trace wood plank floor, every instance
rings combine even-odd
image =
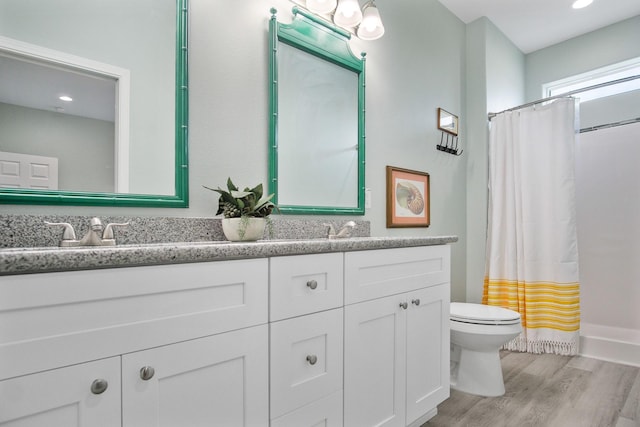
[[[640,368],[575,356],[539,355],[502,351],[501,356],[506,392],[504,396],[491,398],[476,396],[451,390],[451,397],[438,407],[438,415],[421,427],[529,427],[640,427]]]

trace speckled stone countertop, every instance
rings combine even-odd
[[[9,248],[0,250],[0,275],[9,275],[35,273],[152,265],[199,262],[321,253],[367,250],[436,245],[451,243],[459,239],[455,236],[437,236],[435,237],[360,237],[341,239],[266,240],[252,243],[219,241],[176,243],[165,243],[122,245],[113,247],[92,247],[70,248],[47,247],[33,248]]]

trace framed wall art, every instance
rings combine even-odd
[[[400,227],[428,227],[430,224],[430,185],[428,173],[405,169],[391,166],[386,166],[386,172],[387,194],[387,228]]]

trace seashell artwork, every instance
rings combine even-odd
[[[413,183],[405,181],[399,181],[396,186],[396,200],[399,205],[407,209],[417,216],[422,213],[425,207],[425,202],[422,194],[418,188]]]
[[[387,227],[430,227],[430,178],[429,173],[395,167],[391,166],[386,166],[387,190]]]

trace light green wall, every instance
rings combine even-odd
[[[460,241],[453,245],[452,300],[478,301],[482,291],[486,221],[488,112],[504,109],[539,97],[538,84],[621,60],[640,55],[640,17],[525,56],[485,17],[466,26],[436,0],[378,0],[378,4],[386,29],[385,37],[371,42],[352,40],[353,52],[367,51],[367,94],[366,98],[367,165],[366,182],[372,193],[372,208],[367,210],[364,219],[371,222],[372,235],[459,235]],[[290,22],[292,3],[287,0],[276,0],[266,3],[262,0],[190,0],[189,60],[190,64],[190,207],[186,209],[157,209],[92,207],[2,206],[4,213],[106,214],[197,217],[214,215],[217,199],[200,185],[222,185],[229,175],[241,186],[268,181],[268,97],[268,56],[267,47],[269,7],[277,7],[280,21]],[[386,229],[385,165],[390,165],[428,172],[431,176],[431,224],[430,228]],[[460,141],[464,154],[458,158],[437,151],[436,110],[439,106],[460,116]]]
[[[352,40],[352,48],[355,53],[367,51],[366,124],[366,184],[372,193],[372,205],[363,219],[371,221],[372,235],[459,235],[461,242],[452,245],[453,265],[453,295],[464,296],[466,255],[465,240],[466,216],[466,153],[457,157],[437,151],[435,147],[439,140],[436,124],[437,107],[441,107],[460,116],[460,141],[463,149],[467,150],[467,135],[465,131],[465,25],[436,0],[379,0],[377,4],[386,28],[384,37],[376,41]],[[188,216],[211,216],[216,212],[216,198],[201,185],[222,186],[230,175],[238,185],[250,185],[268,180],[268,31],[269,7],[277,7],[280,21],[290,22],[292,3],[287,0],[266,1],[262,0],[190,0],[189,66],[190,98],[189,160],[190,164],[190,207],[186,209],[141,209],[127,208],[2,206],[3,211],[9,213],[118,214]],[[386,229],[385,169],[388,165],[428,172],[431,177],[431,226],[427,228]]]
[[[487,114],[491,111],[497,111],[520,104],[524,98],[524,54],[508,40],[493,23],[486,18],[481,18],[467,25],[466,43],[467,59],[467,132],[469,136],[467,164],[467,229],[466,238],[467,242],[466,287],[462,301],[481,302],[485,262],[485,247],[487,212],[488,137],[488,127]]]
[[[542,98],[542,84],[569,77],[640,56],[640,15],[623,21],[529,54],[526,57],[526,101],[532,101]]]
[[[477,283],[481,283],[484,270],[485,229],[487,218],[486,214],[487,202],[486,196],[487,186],[487,124],[486,120],[487,108],[487,53],[486,38],[487,28],[490,23],[487,18],[481,18],[467,25],[466,42],[466,54],[467,58],[466,69],[466,129],[468,135],[465,154],[467,162],[467,182],[466,195],[467,199],[466,216],[467,231],[466,236],[467,253],[466,278],[464,292],[457,295],[452,294],[452,301],[472,301],[467,296],[468,292],[476,287]]]
[[[465,25],[435,0],[413,0],[393,1],[377,2],[386,28],[384,37],[374,42],[360,42],[356,52],[364,49],[367,53],[366,87],[367,155],[366,183],[372,191],[372,209],[367,210],[365,219],[371,220],[372,235],[437,235],[454,234],[460,236],[460,241],[452,246],[453,265],[461,267],[465,265],[466,155],[457,157],[437,151],[435,146],[441,139],[436,127],[437,108],[441,107],[459,116],[463,125],[465,121],[464,107]],[[386,229],[386,212],[385,167],[388,165],[429,172],[431,181],[431,226],[427,228]],[[465,268],[452,268],[452,295],[464,294]],[[460,144],[464,150],[467,145],[467,134],[462,126],[460,130]]]

